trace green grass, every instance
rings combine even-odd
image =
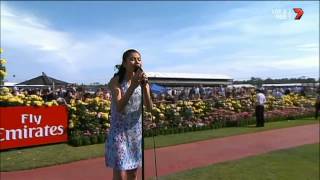
[[[279,180],[319,180],[319,144],[311,144],[289,149],[277,151],[257,156],[250,157],[238,160],[226,162],[195,169],[166,176],[158,178],[161,180],[195,180],[193,179],[202,180]]]
[[[247,127],[233,127],[217,129],[213,129],[201,131],[190,132],[179,134],[164,135],[156,136],[155,139],[156,143],[156,147],[163,147],[175,145],[180,144],[188,143],[215,138],[230,136],[242,134],[258,132],[267,130],[283,128],[296,126],[310,124],[315,123],[320,121],[313,118],[303,118],[303,119],[284,121],[265,123],[265,127],[261,128],[256,128],[254,124]],[[145,139],[145,149],[153,148],[153,141],[152,137]]]
[[[0,167],[1,171],[11,171],[29,169],[59,164],[81,160],[86,159],[94,158],[103,156],[104,152],[104,144],[100,144],[77,147],[70,146],[67,144],[54,144],[56,145],[51,145],[20,149],[21,150],[13,150],[2,152],[0,154]]]
[[[29,148],[17,149],[0,152],[0,171],[8,171],[23,170],[59,164],[98,157],[104,157],[104,144],[99,144],[77,147],[73,147],[66,144],[57,144],[53,145],[49,145]],[[255,128],[254,126],[246,127],[240,127],[216,129],[192,132],[162,136],[155,136],[156,147],[163,147],[209,139],[229,136],[268,130],[303,125],[317,123],[320,121],[312,118],[304,118],[304,119],[266,123],[264,128]],[[145,145],[146,149],[153,148],[153,142],[152,137],[145,138]]]

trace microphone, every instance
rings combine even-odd
[[[143,68],[142,70],[141,66],[137,65],[135,68],[134,72],[137,72],[139,70],[143,72]]]
[[[142,66],[137,65],[135,68],[134,72],[137,72],[139,70],[142,72],[144,72],[142,68],[140,67]],[[142,80],[141,81],[141,85],[146,85],[144,84],[148,83],[148,79],[144,79]]]

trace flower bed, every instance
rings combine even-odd
[[[265,119],[270,122],[273,121],[288,120],[292,119],[291,120],[299,118],[308,117],[313,116],[314,110],[313,108],[295,107],[287,107],[285,108],[278,109],[270,111],[269,111],[265,113]]]
[[[68,106],[69,110],[69,130],[70,128],[69,134],[70,144],[77,146],[93,144],[100,143],[104,143],[105,139],[106,133],[110,126],[109,118],[110,118],[109,114],[110,110],[110,101],[106,100],[97,97],[92,99],[88,99],[84,102],[79,100],[72,100]]]
[[[202,101],[179,101],[175,103],[155,103],[153,108],[152,113],[144,112],[144,124],[145,136],[149,136],[153,135],[178,133],[215,128],[219,128],[235,126],[245,126],[255,123],[254,112],[254,102],[255,96],[251,96],[246,98],[236,99],[229,99],[213,101],[214,100]],[[110,101],[96,97],[94,98],[88,98],[84,101],[72,99],[68,105],[69,119],[69,143],[76,146],[100,143],[105,142],[105,135],[110,126]],[[293,94],[290,94],[278,99],[268,95],[265,111],[265,117],[266,121],[275,121],[298,118],[308,116],[312,116],[313,110],[313,101],[304,97]],[[1,88],[0,95],[0,106],[50,106],[59,105],[56,100],[45,102],[40,96],[20,94],[16,96],[12,95],[8,88]]]

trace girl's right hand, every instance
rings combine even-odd
[[[142,73],[139,69],[134,75],[132,79],[131,84],[132,85],[134,89],[138,87],[140,85],[141,75],[142,77]]]

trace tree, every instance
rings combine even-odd
[[[277,84],[294,83],[315,83],[320,81],[313,78],[308,78],[305,76],[301,76],[303,77],[295,78],[290,78],[274,79],[268,78],[264,80],[260,78],[256,77],[251,77],[250,80],[236,81],[234,81],[234,84],[250,84],[255,85],[261,88],[262,84]]]

